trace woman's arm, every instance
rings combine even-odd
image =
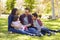
[[[13,25],[13,23],[10,25],[14,28],[19,28],[19,26],[17,25]]]
[[[15,25],[11,24],[12,27],[18,27]]]

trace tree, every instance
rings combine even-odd
[[[32,10],[33,8],[34,10],[35,5],[34,7],[35,1],[36,0],[25,0],[25,7],[29,7],[31,12]]]
[[[56,0],[56,3],[58,11],[58,16],[60,19],[60,9],[59,4],[60,6],[59,0]]]
[[[54,0],[51,0],[52,4],[52,19],[55,19],[55,13],[54,4]]]
[[[6,5],[8,11],[9,11],[14,8],[16,1],[17,0],[7,0]]]
[[[1,16],[3,9],[2,3],[1,0],[0,1],[0,16]]]

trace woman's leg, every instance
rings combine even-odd
[[[17,30],[13,28],[10,30],[15,33],[23,34],[30,35],[31,33],[25,31],[19,30]]]

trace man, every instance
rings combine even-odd
[[[30,13],[30,9],[29,8],[25,8],[25,13],[22,14],[19,19],[23,25],[31,24],[30,25],[28,28],[30,31],[30,32],[35,33],[36,29],[36,28],[31,25],[33,25],[32,16]]]
[[[25,8],[25,13],[20,16],[20,20],[23,25],[30,24],[32,24],[32,15],[30,13],[30,9],[29,8]]]

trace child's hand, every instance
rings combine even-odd
[[[30,24],[26,24],[28,25],[24,25],[28,27],[32,25]]]
[[[27,24],[30,26],[31,26],[31,24]]]

